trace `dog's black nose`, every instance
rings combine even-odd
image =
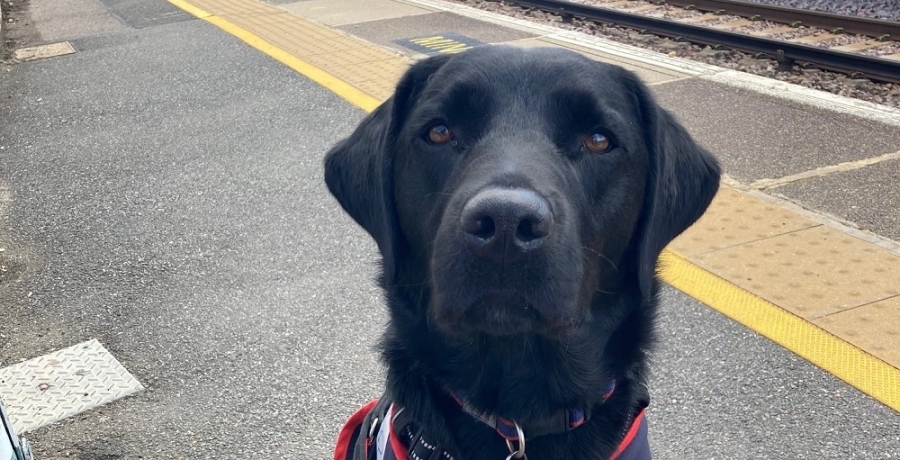
[[[460,227],[473,250],[482,257],[509,262],[516,258],[540,247],[552,230],[553,218],[549,205],[545,199],[533,191],[524,189],[511,189],[491,188],[479,192],[466,203],[461,214]]]

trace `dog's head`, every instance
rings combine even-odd
[[[418,311],[447,334],[503,336],[537,334],[548,338],[563,337],[584,321],[604,321],[603,296],[629,291],[648,299],[656,293],[655,262],[663,248],[702,214],[718,188],[719,168],[713,157],[697,145],[669,113],[657,106],[646,87],[634,75],[618,67],[592,61],[570,51],[483,47],[460,54],[430,58],[414,65],[401,80],[394,96],[369,115],[352,135],[328,152],[325,169],[327,186],[346,211],[375,239],[383,257],[383,283],[389,291],[395,286],[413,286],[425,301]]]

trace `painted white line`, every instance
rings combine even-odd
[[[144,387],[95,339],[48,354],[0,369],[0,396],[7,406],[10,419],[17,433],[24,433],[141,391]]]
[[[403,3],[411,4],[437,11],[447,11],[463,16],[531,33],[558,41],[564,42],[616,56],[620,59],[634,61],[684,73],[706,80],[824,109],[900,127],[900,110],[881,105],[817,90],[794,84],[676,57],[603,38],[485,11],[464,5],[438,0],[397,0]]]
[[[900,159],[900,152],[896,152],[875,157],[835,164],[826,166],[803,172],[774,179],[761,179],[749,184],[750,188],[763,190],[781,186],[809,178],[825,176],[839,172],[851,171],[890,160]]]

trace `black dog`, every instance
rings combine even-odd
[[[630,440],[638,451],[646,449],[646,440],[631,441],[637,431],[646,430],[642,417],[647,401],[647,356],[652,343],[659,281],[656,276],[657,259],[664,247],[702,214],[718,189],[720,167],[652,97],[647,88],[630,72],[562,50],[485,46],[460,54],[434,57],[417,63],[402,78],[393,97],[368,116],[352,135],[330,150],[324,163],[327,186],[346,211],[375,239],[383,257],[381,280],[391,317],[380,348],[388,370],[385,397],[356,414],[342,433],[335,459],[388,458],[479,460],[529,457],[535,460],[626,458],[620,451]]]

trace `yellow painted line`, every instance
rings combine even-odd
[[[665,281],[681,291],[797,354],[895,410],[900,411],[900,370],[809,322],[701,268],[668,249],[661,257],[662,276]],[[220,16],[213,15],[182,0],[167,0],[180,8],[223,29],[264,53],[311,79],[361,109],[370,112],[380,105],[381,101],[336,77],[273,45],[257,35]],[[440,41],[444,37],[428,37],[424,40]]]
[[[450,39],[445,38],[441,36],[433,36],[435,37],[430,37],[415,39],[411,40],[411,42],[424,46],[440,44],[454,44],[458,43],[457,41]]]
[[[172,4],[197,17],[217,26],[248,44],[336,94],[350,103],[368,112],[372,111],[380,105],[381,101],[364,92],[329,73],[279,48],[255,34],[221,16],[213,15],[182,0],[167,0]]]
[[[204,10],[184,1],[180,0],[167,0],[172,4],[190,14],[200,19],[204,19],[211,16],[213,15]]]
[[[676,253],[666,250],[661,258],[661,275],[665,281],[681,291],[775,342],[825,370],[895,410],[900,412],[900,370],[798,316],[744,290],[690,262]]]
[[[447,38],[443,36],[438,35],[435,36],[419,38],[410,40],[411,43],[419,45],[430,50],[445,54],[451,54],[458,53],[473,47],[468,44],[460,42],[451,38]]]

